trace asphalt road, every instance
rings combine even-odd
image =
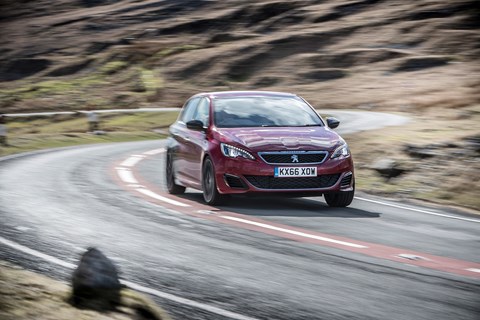
[[[327,207],[320,198],[296,199],[234,198],[226,206],[215,208],[203,206],[199,192],[190,191],[184,197],[170,197],[164,193],[162,140],[141,142],[84,146],[3,159],[0,163],[0,241],[0,258],[66,281],[71,270],[7,244],[5,240],[16,243],[71,264],[76,263],[81,253],[89,246],[96,246],[114,260],[121,270],[123,279],[180,299],[172,299],[157,294],[153,297],[177,319],[480,319],[480,219],[459,214],[449,209],[422,208],[360,195],[349,208],[332,209]],[[126,171],[131,172],[131,176],[119,174]]]

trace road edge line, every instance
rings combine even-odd
[[[420,209],[413,208],[399,205],[381,201],[375,200],[370,199],[362,197],[354,197],[354,199],[367,202],[388,206],[400,209],[403,209],[412,211],[431,215],[436,216],[453,219],[461,220],[471,222],[480,223],[480,219],[468,218],[464,217],[438,213],[431,211]]]

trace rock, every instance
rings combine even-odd
[[[84,69],[89,66],[89,64],[93,61],[91,58],[87,60],[76,63],[70,65],[62,66],[53,70],[47,74],[47,76],[56,77],[62,76],[71,75],[83,70]]]
[[[128,36],[123,38],[118,41],[118,44],[123,45],[128,45],[132,44],[135,40],[136,38],[133,36]]]
[[[142,93],[147,91],[147,89],[143,81],[139,78],[138,78],[134,80],[134,81],[131,85],[131,91],[134,92]]]
[[[430,145],[430,148],[426,146],[416,146],[408,144],[402,149],[410,156],[415,158],[424,159],[433,157],[438,155],[438,153],[435,149],[437,148]]]
[[[344,77],[348,75],[347,74],[344,70],[340,69],[336,69],[330,68],[332,69],[320,69],[313,71],[301,74],[302,77],[310,80],[321,81],[327,81],[339,79]]]
[[[86,55],[95,54],[103,51],[116,43],[112,42],[114,41],[100,42],[99,42],[93,41],[86,50]]]
[[[236,37],[230,33],[224,32],[220,33],[218,33],[214,35],[211,37],[209,42],[213,43],[217,43],[224,42],[232,41],[236,40]]]
[[[266,87],[274,85],[278,83],[279,82],[279,78],[273,77],[262,77],[255,82],[254,87]]]
[[[394,70],[398,72],[406,71],[408,72],[421,70],[429,68],[437,67],[446,65],[450,62],[450,58],[445,56],[432,56],[428,57],[415,57],[407,59]]]
[[[94,309],[95,310],[110,310],[120,303],[120,291],[122,287],[119,280],[117,268],[102,252],[95,248],[90,248],[83,255],[77,268],[74,272],[72,278],[72,304],[78,307]]]
[[[51,61],[46,59],[16,59],[18,60],[13,60],[7,63],[4,69],[0,71],[0,81],[12,81],[22,79],[28,77],[46,69],[51,65]]]
[[[457,143],[453,142],[445,142],[446,149],[447,148],[458,148],[460,147]]]
[[[478,153],[480,153],[480,135],[475,135],[477,136],[472,136],[464,138],[466,145],[467,148],[473,150]]]
[[[158,31],[158,29],[156,28],[148,28],[146,29],[145,29],[141,35],[141,37],[155,37],[157,35]]]
[[[381,159],[375,162],[371,167],[371,169],[375,170],[377,172],[383,177],[387,179],[393,178],[399,176],[405,172],[406,170],[402,168],[400,168],[398,163],[394,160],[386,158],[387,159]]]

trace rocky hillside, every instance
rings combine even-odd
[[[477,1],[408,0],[404,1],[366,0],[341,1],[305,0],[214,1],[204,0],[36,0],[2,1],[0,13],[1,42],[0,55],[0,112],[52,110],[84,108],[87,103],[97,108],[155,106],[179,106],[186,97],[199,91],[238,89],[284,90],[301,94],[317,107],[359,107],[414,111],[430,108],[461,108],[480,103],[480,13]]]

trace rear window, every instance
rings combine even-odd
[[[232,98],[218,98],[213,101],[214,109],[214,122],[217,127],[222,128],[249,127],[291,127],[314,126],[322,126],[323,124],[317,113],[301,99],[292,97],[234,97]]]

